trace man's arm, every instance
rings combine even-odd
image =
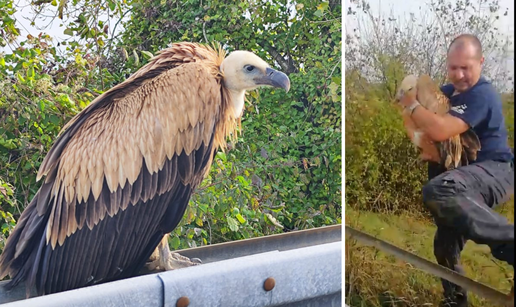
[[[469,125],[459,118],[449,114],[445,114],[444,116],[439,116],[421,106],[417,106],[413,111],[411,118],[426,135],[435,142],[440,142],[448,139],[453,136],[463,133],[469,129]]]
[[[446,140],[455,135],[460,134],[468,130],[469,126],[466,122],[459,118],[449,114],[445,114],[444,116],[439,116],[421,106],[417,106],[413,111],[411,117],[418,127],[431,139],[435,142],[440,142]],[[407,107],[411,105],[415,102],[415,98],[406,95],[401,99],[400,103],[403,107]]]

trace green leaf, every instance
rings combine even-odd
[[[228,161],[227,160],[226,154],[224,152],[220,151],[219,150],[216,154],[216,157],[220,159],[224,162]]]
[[[281,228],[285,228],[284,227],[281,223],[278,222],[276,218],[274,218],[271,214],[267,213],[264,215],[267,217],[268,221],[272,223],[274,225]]]
[[[16,143],[15,145],[12,139],[6,140],[0,138],[0,145],[4,147],[9,150],[11,150],[17,148]]]
[[[127,50],[124,48],[122,48],[122,53],[124,60],[127,60],[129,57]]]
[[[153,57],[153,54],[150,52],[143,50],[141,52],[144,56],[144,58],[148,60],[149,59]]]
[[[227,217],[227,221],[229,228],[233,231],[237,232],[239,228],[238,225],[238,221],[233,218],[229,216]]]
[[[328,8],[329,4],[328,2],[324,2],[320,3],[317,7],[317,9],[323,11]]]
[[[330,90],[331,95],[332,99],[334,102],[338,102],[340,101],[339,97],[337,93],[338,88],[339,90],[339,85],[337,83],[333,82],[331,82],[331,83],[328,87]]]
[[[56,115],[52,114],[49,119],[51,123],[52,121],[52,123],[57,126],[58,125],[60,121],[58,117]]]
[[[140,65],[139,64],[139,57],[136,51],[136,50],[133,49],[133,56],[135,63],[136,66]]]
[[[30,66],[28,70],[27,71],[27,78],[29,79],[33,79],[35,75],[34,66]]]
[[[246,221],[241,214],[237,214],[236,217],[241,224],[244,224]]]
[[[116,3],[113,1],[108,1],[108,5],[110,10],[113,11],[116,9]]]
[[[99,46],[99,47],[103,47],[105,44],[103,39],[101,38],[103,37],[98,37],[97,42]]]
[[[176,250],[177,249],[179,248],[181,243],[179,238],[177,236],[173,236],[171,239],[171,245],[172,249]]]
[[[21,83],[25,83],[26,82],[24,78],[22,77],[20,73],[18,73],[16,74],[18,79]]]
[[[73,30],[69,28],[68,28],[64,30],[64,34],[66,35],[73,36],[74,34]]]

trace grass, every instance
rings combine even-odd
[[[442,294],[441,284],[439,279],[373,247],[364,246],[354,240],[346,238],[345,243],[345,287],[346,303],[351,307],[400,306],[437,306]],[[347,206],[345,213],[346,224],[352,227],[377,237],[434,262],[433,249],[433,239],[436,228],[431,221],[409,214],[396,215],[358,211]],[[468,241],[461,255],[461,261],[468,277],[492,287],[507,294],[512,286],[513,272],[512,266],[497,260],[491,255],[489,247],[485,245],[478,245],[471,241]],[[496,209],[514,224],[514,211],[513,200]],[[469,293],[470,306],[495,307],[491,302],[478,297],[474,293]]]

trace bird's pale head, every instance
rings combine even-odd
[[[288,92],[290,88],[290,81],[287,75],[270,67],[266,62],[256,55],[250,52],[238,50],[230,53],[222,62],[220,68],[224,77],[224,86],[231,91],[235,112],[235,116],[239,116],[243,109],[245,91],[252,90],[263,86],[270,87],[281,88]]]
[[[261,86],[268,86],[282,88],[288,92],[290,85],[290,81],[287,75],[270,67],[266,62],[256,55],[250,52],[238,50],[230,53],[224,60],[221,65],[221,70],[224,75],[224,84],[229,89],[238,91],[255,89]]]
[[[414,75],[407,75],[402,81],[400,85],[396,94],[396,99],[397,101],[401,100],[402,97],[406,95],[410,95],[414,97],[415,99],[417,92],[418,77]]]

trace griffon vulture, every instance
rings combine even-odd
[[[411,141],[420,151],[420,158],[423,160],[436,162],[443,166],[446,170],[456,168],[462,165],[467,165],[471,161],[476,160],[477,153],[480,149],[480,142],[477,135],[471,128],[459,135],[454,136],[447,140],[442,142],[434,142],[418,128],[410,116],[410,111],[404,110],[402,114],[404,125],[407,133]],[[449,99],[442,93],[438,87],[428,75],[422,75],[418,77],[414,75],[408,75],[402,81],[396,96],[397,101],[401,99],[403,95],[409,95],[416,99],[422,106],[438,115],[443,115],[449,112],[451,105]]]
[[[209,170],[216,150],[225,146],[226,139],[237,130],[243,110],[246,91],[269,85],[289,91],[290,81],[285,74],[273,69],[256,55],[245,51],[234,51],[228,55],[221,49],[186,42],[174,44],[161,52],[125,81],[102,94],[70,121],[63,129],[42,163],[36,179],[45,178],[38,192],[23,212],[0,257],[0,277],[10,276],[9,289],[22,282],[26,283],[27,291],[35,287],[38,295],[53,293],[133,276],[151,260],[155,259],[151,266],[167,270],[196,263],[169,250],[167,236],[180,222],[192,194]]]

